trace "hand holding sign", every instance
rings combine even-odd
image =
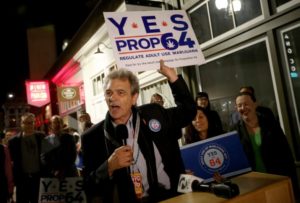
[[[175,69],[173,69],[165,65],[163,60],[160,60],[160,68],[158,72],[162,74],[168,78],[168,79],[171,83],[175,82],[178,78],[178,77],[176,73]]]

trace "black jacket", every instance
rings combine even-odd
[[[59,146],[53,147],[53,149],[47,152],[42,155],[43,172],[42,176],[45,177],[54,177],[53,171],[59,171],[61,177],[74,177],[78,176],[78,175],[75,163],[76,157],[77,156],[75,140],[73,135],[63,133],[59,135],[54,135],[58,137],[60,143]],[[49,140],[45,139],[44,142],[49,142]]]
[[[173,134],[175,128],[183,127],[189,124],[195,116],[196,112],[196,105],[191,96],[183,79],[180,77],[176,82],[170,84],[177,107],[165,109],[157,104],[149,104],[138,107],[133,107],[133,121],[135,121],[137,112],[140,116],[140,128],[138,138],[138,144],[145,158],[147,166],[147,175],[150,188],[148,192],[151,203],[176,195],[178,180],[181,173],[184,173],[184,168],[177,140],[181,137],[177,134]],[[115,183],[118,191],[118,199],[122,202],[136,202],[133,185],[131,178],[125,169],[116,170],[111,178],[109,178],[107,167],[107,160],[114,150],[122,144],[119,138],[115,135],[114,130],[109,113],[107,113],[106,119],[88,130],[82,135],[82,143],[84,172],[83,172],[86,183],[86,193],[89,199],[95,197],[100,197],[103,202],[113,202],[113,192]],[[153,145],[153,141],[161,154],[164,169],[170,178],[171,190],[166,193],[161,190],[158,183]],[[152,131],[149,126],[149,122],[153,119],[158,120],[161,125],[161,129],[157,132]],[[105,138],[104,129],[108,132],[110,138]]]
[[[22,134],[21,132],[19,133],[13,137],[8,141],[8,145],[11,157],[13,164],[13,171],[14,181],[16,185],[16,186],[21,182],[19,181],[23,181],[24,174],[22,164],[22,155],[21,144]],[[39,156],[41,153],[41,145],[42,139],[46,136],[42,133],[40,132],[35,132],[34,135],[36,140],[38,152]],[[41,169],[42,167],[41,160],[39,158],[39,164]]]
[[[276,120],[270,117],[267,117],[261,114],[257,113],[259,122],[259,125],[261,129],[261,140],[262,138],[261,147],[261,155],[266,168],[266,172],[269,173],[288,176],[292,178],[294,185],[296,182],[296,174],[294,161],[293,156],[286,138],[284,133],[279,124]],[[255,170],[255,159],[254,152],[252,147],[250,138],[243,120],[241,120],[235,125],[235,129],[238,131],[244,150],[252,168]]]
[[[8,188],[7,179],[5,172],[5,154],[4,147],[1,143],[0,146],[0,202],[6,202],[8,200],[9,196]]]

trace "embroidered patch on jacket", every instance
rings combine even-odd
[[[160,131],[161,129],[161,124],[158,120],[154,119],[151,119],[149,122],[149,127],[151,131],[156,132]]]

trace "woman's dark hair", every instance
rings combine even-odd
[[[83,126],[83,131],[84,131],[88,129],[93,126],[93,123],[89,121],[85,121],[84,125]]]
[[[198,141],[200,141],[198,134],[198,132],[195,128],[191,122],[186,128],[186,131],[184,135],[185,139],[185,143],[187,144],[192,143]],[[209,112],[210,112],[209,110],[199,106],[197,106],[197,111],[199,110],[203,112],[207,119],[208,123],[208,129],[207,138],[213,137],[217,135],[218,135],[212,124],[213,122],[211,116]]]

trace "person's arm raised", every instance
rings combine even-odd
[[[160,69],[157,71],[160,73],[166,77],[167,77],[167,78],[171,84],[172,83],[175,82],[178,78],[176,71],[174,68],[171,68],[165,65],[163,60],[160,60]]]

